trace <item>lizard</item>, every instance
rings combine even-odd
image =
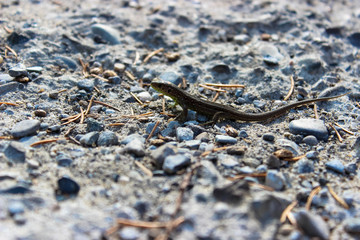
[[[151,82],[151,87],[157,91],[173,99],[175,103],[180,105],[183,110],[180,115],[177,116],[177,119],[186,120],[187,116],[188,109],[194,110],[198,113],[208,116],[213,117],[211,122],[215,123],[219,121],[219,119],[238,120],[248,122],[264,121],[275,118],[284,114],[290,110],[300,106],[312,103],[324,101],[328,101],[334,99],[339,98],[348,94],[349,92],[339,95],[335,96],[310,99],[300,101],[296,102],[283,106],[271,111],[260,113],[248,113],[239,111],[232,107],[202,99],[192,95],[182,89],[171,83],[158,81]]]

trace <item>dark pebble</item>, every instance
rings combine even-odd
[[[314,146],[318,144],[318,141],[316,137],[311,135],[307,136],[302,139],[303,142],[310,146]]]
[[[99,137],[99,132],[91,132],[89,133],[88,133],[84,135],[80,138],[80,143],[86,146],[90,146],[95,147],[98,139]]]
[[[262,139],[266,141],[273,142],[275,139],[275,135],[272,133],[265,133],[262,137],[264,138]]]
[[[314,165],[312,161],[306,159],[302,159],[298,161],[295,165],[297,167],[297,171],[299,174],[308,173],[314,172]]]
[[[174,174],[178,171],[190,165],[191,161],[190,157],[186,155],[182,154],[179,154],[175,155],[169,156],[164,159],[163,167],[162,167],[165,172],[169,174]]]
[[[358,32],[351,34],[348,38],[349,42],[354,46],[358,48],[360,48],[360,33]]]
[[[116,29],[111,27],[107,25],[101,24],[95,24],[91,26],[91,30],[94,34],[98,35],[104,40],[112,45],[120,44],[121,43],[120,38],[119,39],[120,34]]]
[[[12,77],[22,77],[27,76],[27,72],[26,68],[23,64],[19,64],[9,69],[9,75]]]
[[[105,125],[103,123],[92,118],[88,118],[87,122],[85,123],[87,123],[86,130],[87,132],[102,131],[105,129]]]
[[[79,80],[77,83],[78,88],[81,89],[85,90],[85,91],[89,92],[93,91],[94,87],[94,81],[89,79],[81,79],[83,80]]]
[[[344,224],[344,228],[346,232],[353,234],[360,234],[360,217],[356,217],[358,218],[349,218],[345,220],[343,224]]]
[[[16,185],[18,186],[14,186],[6,189],[0,190],[0,194],[24,194],[29,193],[32,191],[29,188],[21,185]]]
[[[51,132],[60,132],[61,128],[61,125],[53,125],[48,128]]]
[[[42,117],[46,117],[47,114],[46,111],[39,109],[40,110],[35,110],[34,112],[35,116]]]
[[[63,177],[59,179],[57,183],[58,183],[58,189],[61,194],[76,194],[79,192],[80,188],[80,187],[77,182],[76,182],[69,177],[65,176],[63,176]]]
[[[169,156],[174,155],[177,151],[175,146],[169,144],[165,144],[152,151],[150,155],[154,159],[156,166],[161,167],[162,167],[163,163],[165,158]]]
[[[12,82],[8,83],[0,85],[0,95],[3,95],[9,92],[16,91],[18,88],[20,84],[16,82]]]
[[[249,185],[247,181],[237,181],[222,187],[217,187],[213,190],[213,194],[216,200],[232,204],[239,204],[249,190]]]
[[[274,155],[270,155],[270,157],[268,158],[266,163],[269,169],[278,169],[280,167],[281,163],[279,158]]]
[[[110,131],[103,131],[105,132],[101,132],[97,141],[97,145],[100,146],[106,146],[117,145],[118,143],[118,138],[116,134],[114,132]]]
[[[64,167],[70,167],[73,161],[67,154],[62,153],[58,153],[57,157],[56,155],[56,160],[59,166]]]
[[[273,222],[275,219],[277,222],[285,208],[291,203],[287,200],[279,197],[275,195],[270,194],[266,194],[258,195],[253,201],[251,204],[251,209],[254,211],[256,219],[264,226],[268,224]]]

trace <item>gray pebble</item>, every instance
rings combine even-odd
[[[181,82],[181,76],[174,72],[163,72],[159,77],[159,79],[166,82],[170,82],[176,85],[180,84]]]
[[[143,143],[145,143],[145,139],[143,137],[136,133],[132,134],[131,134],[127,136],[119,143],[124,144],[125,144],[125,145],[134,140],[134,139],[138,139]]]
[[[31,135],[35,135],[38,130],[39,130],[40,126],[40,121],[36,120],[23,120],[15,125],[12,129],[10,133],[15,138],[19,138]]]
[[[241,131],[240,129],[238,136],[241,138],[247,138],[248,136],[247,132],[245,131],[247,130],[242,129]]]
[[[182,169],[190,165],[191,164],[191,160],[189,156],[188,155],[180,154],[176,154],[178,155],[174,155],[166,157],[163,164],[163,167],[162,167],[165,172],[169,174],[173,174]]]
[[[151,101],[152,99],[152,97],[149,92],[145,91],[143,92],[142,92],[138,94],[137,95],[138,98],[143,102]]]
[[[108,42],[112,45],[120,44],[121,42],[119,36],[120,36],[119,31],[109,26],[102,24],[95,24],[91,26],[91,29],[94,34],[98,35],[104,40]]]
[[[308,135],[312,135],[321,140],[327,140],[328,138],[328,131],[325,125],[323,120],[313,119],[300,119],[298,120],[294,120],[290,122],[289,127],[291,133],[295,134],[299,134],[307,136]]]
[[[266,162],[267,166],[271,169],[278,169],[280,167],[281,163],[279,158],[274,155],[270,155],[270,156],[267,160]]]
[[[233,137],[222,135],[216,135],[215,140],[216,143],[227,144],[235,144],[237,143],[237,139]]]
[[[278,139],[277,141],[276,139],[276,144],[280,145],[281,147],[291,151],[294,155],[294,156],[298,156],[300,152],[300,149],[298,145],[294,142],[290,140],[286,139]]]
[[[152,123],[148,123],[146,126],[146,130],[145,130],[147,134],[150,134],[153,129],[155,125],[155,123],[151,122]],[[156,136],[160,131],[160,127],[158,125],[153,134],[154,135]]]
[[[90,146],[95,147],[98,139],[99,137],[99,132],[90,132],[84,135],[80,138],[80,143],[84,145],[85,146]]]
[[[285,179],[282,173],[276,170],[269,170],[267,173],[266,177],[265,182],[266,185],[273,188],[277,191],[282,191],[285,185]]]
[[[143,157],[145,154],[145,147],[144,143],[140,139],[136,138],[130,142],[125,146],[124,151],[128,153],[133,154],[138,157]]]
[[[48,129],[52,132],[60,132],[61,128],[61,125],[52,125],[54,126],[50,126]]]
[[[345,168],[343,164],[340,160],[336,159],[334,160],[332,160],[325,163],[326,168],[335,172],[342,174],[344,174],[345,170]]]
[[[311,135],[304,137],[302,141],[308,145],[310,146],[314,146],[318,144],[318,141],[316,137],[312,135]]]
[[[318,158],[319,154],[319,152],[315,151],[310,151],[306,153],[306,158],[310,159],[314,159],[313,160]]]
[[[234,37],[234,41],[238,44],[242,45],[250,41],[251,40],[249,36],[246,34],[238,34],[240,35],[235,35]]]
[[[88,92],[89,92],[93,91],[94,87],[94,81],[89,79],[82,79],[77,82],[77,87],[80,89],[82,89]]]
[[[360,234],[360,219],[359,217],[357,218],[349,218],[345,220],[343,224],[344,226],[345,231],[350,233],[353,234]]]
[[[198,176],[210,184],[214,184],[223,179],[223,178],[213,163],[209,161],[205,160],[204,160],[202,161],[201,162],[201,167],[197,172],[197,176]]]
[[[69,68],[73,70],[76,70],[77,69],[77,65],[76,60],[75,62],[72,58],[64,56],[56,56],[55,59],[57,64],[61,66],[63,66],[64,63],[68,68]]]
[[[177,151],[176,147],[175,147],[172,145],[168,144],[164,144],[155,150],[151,152],[151,157],[155,160],[155,164],[159,167],[161,167],[163,164],[165,158],[169,156],[174,155]]]
[[[357,164],[355,163],[350,163],[346,165],[345,166],[345,172],[348,174],[356,174],[357,168]]]
[[[20,77],[27,76],[27,71],[25,65],[24,65],[20,63],[20,64],[17,65],[9,69],[9,75],[12,77]]]
[[[13,216],[17,214],[21,214],[25,212],[25,206],[23,202],[19,201],[14,200],[16,201],[11,201],[8,206],[8,211],[11,216]]]
[[[21,85],[17,82],[12,82],[8,83],[5,84],[1,85],[0,86],[0,95],[3,95],[9,92],[15,91],[17,90],[19,85]]]
[[[260,48],[260,52],[262,56],[265,63],[273,65],[277,65],[284,57],[279,51],[277,47],[273,45],[267,44],[266,44],[261,47]]]
[[[194,150],[198,149],[201,143],[201,141],[199,140],[188,140],[190,141],[185,141],[184,143],[184,147]]]
[[[73,159],[71,157],[64,153],[61,152],[60,151],[56,157],[56,160],[59,166],[64,167],[70,167],[73,161]]]
[[[139,230],[137,228],[133,227],[125,227],[121,229],[119,233],[120,238],[124,240],[135,240],[139,239],[140,235]]]
[[[179,127],[177,128],[176,129],[176,137],[179,142],[191,140],[194,138],[194,133],[191,129],[184,127]]]
[[[314,172],[314,165],[312,161],[305,159],[301,159],[297,162],[296,162],[295,166],[297,167],[297,171],[299,174],[308,173]]]
[[[118,143],[118,138],[116,134],[114,132],[110,131],[103,131],[105,132],[101,132],[98,139],[97,140],[97,145],[100,146],[106,146],[117,145]]]
[[[304,232],[307,236],[312,237],[317,237],[324,240],[329,239],[329,237],[330,233],[329,228],[325,222],[320,216],[316,215],[304,210],[300,210],[296,215],[296,219],[299,226]]]
[[[105,127],[105,125],[103,123],[92,118],[88,118],[86,124],[87,122],[86,131],[88,132],[99,131],[103,131]]]
[[[11,161],[15,163],[24,163],[26,158],[26,150],[23,144],[19,142],[13,141],[7,146],[7,147],[4,152],[5,156]]]
[[[221,165],[226,168],[230,169],[235,167],[238,166],[239,166],[239,162],[238,162],[232,158],[228,157],[224,157],[226,158],[221,159]]]
[[[34,66],[32,67],[28,67],[25,69],[29,72],[34,72],[41,73],[43,70],[44,69],[40,66]]]
[[[262,138],[264,138],[262,139],[266,141],[273,142],[275,139],[275,135],[272,133],[266,133],[264,134],[263,134]]]
[[[165,137],[174,136],[175,134],[175,129],[180,126],[179,122],[177,121],[171,121],[164,130],[161,131],[161,135]]]

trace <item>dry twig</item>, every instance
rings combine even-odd
[[[160,121],[157,121],[154,126],[146,140],[147,143],[149,140],[149,138],[150,140],[156,130],[158,126],[160,123]]]
[[[290,76],[291,84],[291,86],[287,95],[285,96],[284,101],[287,101],[291,96],[294,90],[294,87],[295,85],[293,76]]]
[[[107,107],[111,108],[117,111],[121,112],[121,110],[115,107],[103,102],[95,100],[92,101],[95,103],[100,104]]]
[[[135,100],[141,105],[143,105],[143,103],[136,95],[131,92],[130,93]]]
[[[343,140],[343,139],[340,134],[334,126],[330,123],[331,124],[329,124],[332,129],[333,127],[333,129],[335,132],[337,136],[337,137],[341,143]]]
[[[144,173],[150,177],[153,177],[153,173],[140,162],[139,161],[135,161],[135,163]]]
[[[32,143],[30,146],[31,147],[32,147],[44,144],[55,142],[62,139],[58,138],[56,139],[47,139]]]
[[[159,48],[161,49],[158,49],[148,54],[143,61],[143,63],[147,63],[152,57],[161,52],[164,51],[164,48]]]
[[[308,198],[305,206],[306,210],[310,210],[311,204],[314,196],[318,194],[320,192],[321,188],[319,185],[318,187],[314,188],[311,192]]]
[[[330,193],[335,200],[346,209],[347,209],[351,208],[349,206],[342,198],[338,196],[329,184],[327,184],[327,187]]]
[[[292,210],[297,204],[298,203],[297,201],[293,201],[292,203],[288,205],[282,213],[281,216],[280,221],[281,223],[285,223],[286,219],[287,218],[289,214]]]

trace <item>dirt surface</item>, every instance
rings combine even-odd
[[[4,1],[0,3],[0,239],[275,239],[357,239],[360,234],[360,174],[358,170],[360,157],[359,118],[360,30],[360,1],[259,1],[63,1]],[[212,125],[202,125],[210,119],[190,111],[186,123],[173,120],[181,109],[166,97],[164,114],[163,97],[149,86],[152,80],[170,81],[200,98],[206,98],[251,113],[268,111],[299,100],[338,95],[350,92],[346,96],[316,105],[317,120],[312,105],[291,110],[288,114],[265,122],[249,123],[224,120]],[[206,87],[205,83],[242,85],[246,87],[223,87],[219,95]],[[294,89],[288,100],[284,100],[293,85]]]

